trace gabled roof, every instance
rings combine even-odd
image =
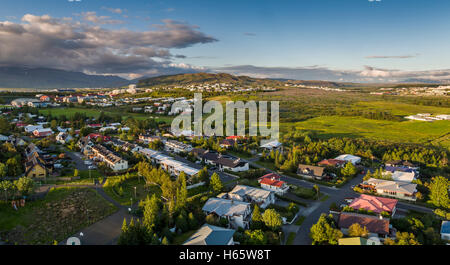
[[[271,192],[266,190],[252,187],[243,185],[236,185],[233,190],[228,194],[231,196],[236,195],[239,197],[243,198],[247,196],[253,199],[265,199],[269,197],[271,193]]]
[[[407,183],[408,182],[395,181],[385,180],[372,178],[367,181],[368,184],[374,185],[376,189],[380,189],[385,190],[401,193],[410,194],[414,194],[416,191],[417,184]]]
[[[207,224],[205,224],[195,233],[186,241],[185,241],[183,245],[226,245],[232,240],[235,230],[214,226]]]
[[[276,187],[280,187],[281,188],[285,183],[285,182],[280,180],[281,177],[273,173],[269,173],[269,174],[263,176],[258,179],[260,184],[263,184]]]
[[[338,225],[341,228],[347,229],[353,224],[358,223],[362,227],[366,227],[370,233],[374,233],[386,235],[389,234],[389,219],[380,219],[379,217],[359,214],[355,213],[341,213],[339,218]]]
[[[304,174],[312,175],[313,176],[322,177],[324,172],[324,169],[326,168],[323,167],[308,165],[299,164],[298,168],[298,172]]]
[[[249,209],[250,205],[250,203],[243,202],[223,199],[217,198],[210,198],[205,204],[202,209],[204,211],[210,213],[214,212],[215,213],[219,216],[235,216],[244,215],[245,212]]]
[[[350,207],[357,210],[360,209],[370,210],[376,213],[380,213],[384,211],[392,213],[394,210],[397,204],[398,200],[394,199],[379,197],[362,194],[362,195],[354,200],[349,206]]]

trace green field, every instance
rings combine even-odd
[[[334,137],[348,137],[355,138],[360,137],[379,140],[385,140],[394,142],[411,143],[427,143],[431,142],[434,144],[450,148],[450,139],[447,135],[450,131],[450,121],[444,121],[427,122],[417,121],[406,121],[400,122],[379,120],[375,120],[358,117],[328,116],[323,116],[305,121],[294,123],[297,130],[306,130],[315,131],[319,137],[327,138]],[[289,126],[292,124],[283,124]]]
[[[66,187],[62,188],[53,189],[48,193],[44,199],[33,202],[28,202],[26,206],[15,211],[9,203],[0,202],[0,235],[2,239],[10,243],[27,244],[53,244],[53,240],[60,241],[73,234],[80,229],[96,222],[115,212],[117,208],[108,202],[95,191],[91,189]]]
[[[152,114],[132,113],[128,113],[120,110],[120,109],[116,110],[112,110],[108,108],[106,109],[97,109],[81,108],[73,107],[71,108],[55,108],[41,109],[39,112],[44,115],[48,115],[50,112],[52,116],[56,116],[65,115],[66,117],[70,117],[77,113],[85,113],[88,117],[92,117],[97,118],[102,111],[108,115],[121,115],[124,121],[128,117],[132,117],[139,120],[142,120],[150,118],[154,118],[158,121],[162,121],[170,124],[173,119],[173,117]]]
[[[369,110],[384,111],[389,112],[394,115],[404,116],[413,115],[420,113],[430,113],[435,115],[442,114],[450,114],[450,108],[432,106],[428,106],[411,104],[397,102],[381,101],[371,101],[369,102],[358,102],[352,106],[356,109]]]

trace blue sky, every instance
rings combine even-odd
[[[93,12],[98,17],[121,23],[103,23],[99,26],[112,30],[125,29],[138,32],[158,29],[154,24],[161,24],[163,20],[170,19],[191,26],[199,26],[194,29],[215,40],[193,42],[180,48],[176,47],[163,47],[175,55],[184,55],[165,60],[173,65],[187,65],[209,69],[231,69],[235,66],[249,65],[266,68],[322,69],[334,71],[369,71],[368,77],[386,77],[373,71],[386,71],[389,77],[399,75],[398,71],[412,73],[409,77],[422,77],[418,72],[449,69],[450,55],[448,49],[450,42],[450,1],[442,0],[383,0],[379,2],[364,0],[236,0],[218,1],[214,0],[166,1],[132,0],[123,1],[115,0],[82,0],[78,2],[70,2],[66,0],[2,0],[2,7],[0,11],[0,21],[9,21],[22,24],[21,18],[26,14],[41,16],[47,14],[53,18],[69,17],[82,21],[82,12]]]

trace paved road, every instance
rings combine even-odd
[[[296,232],[296,236],[293,243],[295,245],[310,245],[312,242],[309,236],[310,229],[317,221],[322,213],[329,213],[330,204],[334,203],[339,206],[344,203],[346,198],[354,198],[360,196],[350,188],[354,185],[357,185],[362,182],[363,177],[362,173],[340,188],[331,187],[314,183],[284,175],[279,172],[268,169],[254,162],[257,160],[253,159],[248,160],[242,159],[247,162],[248,162],[253,166],[257,168],[264,168],[271,173],[275,173],[281,176],[281,179],[289,184],[300,186],[307,188],[312,188],[315,184],[320,187],[321,192],[325,193],[330,197],[324,202],[315,202],[309,205],[301,214],[306,217],[302,224]],[[432,213],[433,210],[425,207],[403,202],[398,202],[397,209],[404,212],[409,210],[413,210],[425,213]],[[292,228],[288,229],[292,231]]]

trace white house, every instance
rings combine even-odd
[[[271,173],[266,175],[259,178],[258,181],[263,189],[275,192],[276,194],[281,195],[285,194],[289,189],[289,186],[283,181],[281,181],[281,177],[273,173]]]
[[[74,138],[71,135],[65,132],[60,132],[56,137],[56,141],[62,144],[65,144],[71,141]]]
[[[236,229],[239,227],[246,229],[250,228],[249,227],[249,223],[251,218],[251,204],[245,202],[230,200],[218,198],[210,198],[205,204],[202,209],[205,214],[214,214],[222,218],[226,218],[229,222],[230,226]]]
[[[274,192],[262,189],[252,187],[243,185],[237,185],[232,191],[228,193],[224,193],[218,196],[219,198],[231,200],[235,200],[245,202],[254,203],[258,204],[262,209],[266,208],[270,205],[275,203],[275,199]]]
[[[361,161],[361,157],[356,156],[348,154],[344,154],[334,158],[337,160],[341,160],[345,161],[350,162],[354,165],[359,164]]]

